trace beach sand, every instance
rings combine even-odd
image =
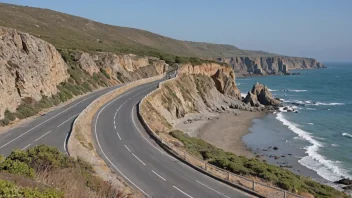
[[[234,110],[232,109],[222,113],[219,113],[188,114],[183,118],[178,120],[176,124],[176,128],[181,130],[185,132],[190,136],[199,138],[213,145],[226,151],[231,152],[237,155],[252,158],[256,156],[253,153],[245,144],[241,138],[250,132],[248,129],[252,126],[252,120],[263,117],[266,114],[262,112],[254,112]]]
[[[237,111],[237,116],[233,113],[221,113],[218,117],[218,119],[214,119],[209,122],[199,129],[199,134],[198,132],[197,137],[212,144],[213,145],[226,151],[231,152],[237,155],[246,157],[251,158],[255,157],[253,153],[245,144],[242,140],[242,137],[250,132],[248,129],[252,126],[252,120],[262,117],[266,114],[262,112]]]

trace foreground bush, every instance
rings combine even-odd
[[[2,180],[0,180],[0,197],[12,197],[31,198],[59,198],[63,197],[63,193],[59,192],[56,190],[49,188],[47,188],[40,190],[36,188],[28,188],[20,187],[11,182]]]
[[[246,176],[251,175],[262,179],[265,181],[270,182],[283,189],[294,193],[305,192],[309,193],[317,197],[348,197],[345,194],[329,186],[321,184],[310,179],[309,178],[297,175],[288,170],[263,162],[257,159],[249,159],[242,156],[237,156],[232,153],[224,151],[200,139],[190,137],[181,131],[178,130],[170,132],[170,135],[179,140],[184,144],[184,148],[191,154],[209,162],[209,163],[221,168],[237,174]]]
[[[19,193],[25,193],[25,196],[13,196],[16,197],[62,197],[64,194],[64,197],[95,197],[99,198],[108,197],[121,197],[122,193],[108,182],[106,182],[96,175],[91,165],[80,159],[74,159],[63,154],[57,149],[53,147],[43,145],[39,145],[26,151],[18,150],[13,151],[8,157],[0,160],[0,177],[3,172],[23,176],[24,178],[31,179],[34,181],[38,181],[42,184],[54,187],[62,193],[57,196],[50,196],[44,193],[53,193],[50,191],[41,191],[35,190],[31,191],[30,189],[13,187],[8,183],[3,183],[4,186],[9,186],[1,193],[9,193],[8,191]]]

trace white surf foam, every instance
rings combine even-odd
[[[276,92],[278,90],[268,89],[270,92]]]
[[[287,91],[292,92],[307,92],[307,90],[294,90],[290,89]]]
[[[352,138],[352,135],[347,133],[342,133],[343,136],[350,138]]]
[[[322,106],[335,106],[346,105],[343,103],[330,103],[318,102],[314,102],[316,103],[308,104],[307,105]]]
[[[338,162],[326,159],[326,158],[318,153],[318,150],[323,147],[324,147],[322,143],[318,141],[309,133],[299,128],[293,123],[289,121],[284,118],[283,113],[278,113],[276,117],[281,122],[300,137],[308,141],[311,145],[304,148],[306,150],[305,154],[309,155],[304,157],[298,162],[310,169],[314,170],[321,176],[326,179],[330,181],[335,181],[339,179],[343,176],[352,178],[352,176],[348,175],[347,171],[344,170],[338,166]]]
[[[247,94],[245,93],[241,93],[241,97],[242,97],[246,98]]]

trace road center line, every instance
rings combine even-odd
[[[132,151],[125,145],[124,145],[126,149],[130,152]]]
[[[147,165],[141,160],[133,153],[131,154],[138,160],[145,166]]]
[[[221,193],[206,185],[198,181],[196,181],[196,182],[209,189],[227,198],[231,198]]]
[[[1,149],[5,147],[6,146],[19,138],[28,133],[34,129],[49,121],[63,113],[76,106],[86,100],[94,96],[95,95],[93,95],[89,97],[85,99],[84,99],[81,101],[62,111],[54,116],[44,121],[32,128],[28,130],[22,134],[8,142],[2,146],[0,148]]]
[[[161,176],[154,171],[152,169],[151,171],[160,178],[164,180],[165,181],[167,180]]]
[[[193,198],[193,197],[184,192],[175,186],[173,186],[173,187],[185,195],[191,198]]]
[[[79,113],[77,114],[76,114],[65,121],[57,126],[58,127],[62,126],[64,124],[76,116],[80,114]]]
[[[50,131],[46,133],[41,136],[34,141],[35,142],[42,138],[46,135],[52,131]]]
[[[22,150],[24,150],[28,148],[31,144],[28,144],[27,146],[21,149]]]
[[[104,152],[100,144],[97,131],[97,120],[98,120],[101,113],[105,108],[113,102],[120,98],[121,97],[131,92],[131,91],[128,92],[118,97],[104,106],[99,112],[95,121],[95,125],[94,130],[96,140],[99,148],[104,156],[111,165],[125,178],[133,185],[138,189],[145,195],[148,197],[151,197],[146,193],[139,187],[134,183],[125,175],[123,174],[107,156]]]

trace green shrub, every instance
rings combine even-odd
[[[36,188],[25,188],[17,186],[13,183],[8,181],[0,180],[0,197],[12,197],[31,198],[59,198],[63,197],[63,193],[59,192],[56,190],[50,188],[46,188],[42,190],[40,190]]]
[[[87,91],[91,92],[92,90],[92,89],[88,82],[84,82],[82,85]]]
[[[123,77],[122,73],[119,72],[118,71],[116,76],[118,80],[122,83],[124,83]]]
[[[34,170],[25,163],[17,160],[6,159],[6,160],[0,163],[0,171],[4,171],[13,174],[19,174],[24,176],[33,177],[35,176],[35,174]]]
[[[216,166],[240,175],[248,175],[255,176],[272,183],[285,190],[292,192],[307,192],[312,194],[316,197],[346,197],[346,195],[335,189],[329,186],[318,183],[306,177],[297,175],[288,170],[272,165],[268,164],[257,159],[249,159],[242,156],[237,156],[232,153],[226,152],[202,140],[188,136],[181,131],[176,130],[169,133],[170,135],[181,141],[184,145],[185,149],[191,154],[199,157],[204,160],[208,160],[208,162]]]
[[[29,104],[24,103],[22,104],[21,105],[17,107],[17,112],[18,112],[23,115],[24,119],[25,118],[36,115],[38,112],[39,111],[34,108]]]
[[[16,118],[14,114],[7,109],[8,110],[5,110],[4,114],[5,118],[11,121],[14,121]]]
[[[110,79],[110,75],[107,73],[105,69],[101,68],[100,67],[100,72],[108,79]]]
[[[35,108],[39,110],[49,108],[53,106],[53,105],[47,96],[42,96],[42,99],[35,104]]]
[[[5,119],[0,120],[0,126],[7,126],[10,122],[7,118],[3,118]]]

